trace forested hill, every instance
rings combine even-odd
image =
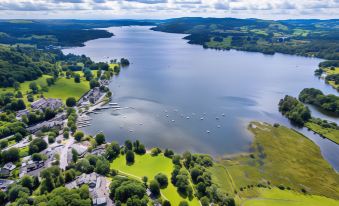
[[[180,33],[189,34],[186,38],[190,43],[203,45],[203,47],[221,49],[235,49],[247,51],[261,52],[267,54],[273,54],[276,52],[288,54],[292,54],[306,56],[313,56],[326,59],[339,60],[339,19],[329,20],[283,20],[279,21],[252,19],[218,18],[179,18],[167,20],[157,25],[153,30],[174,33]]]
[[[111,37],[113,34],[109,33],[108,31],[95,29],[93,28],[104,28],[112,26],[148,25],[153,25],[157,21],[129,20],[0,20],[0,43],[5,44],[15,44],[19,43],[24,44],[31,44],[36,45],[41,48],[51,45],[56,46],[81,46],[86,41],[94,39]]]

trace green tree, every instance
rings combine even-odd
[[[84,136],[84,133],[81,131],[77,131],[74,135],[75,140],[79,142],[81,141]]]
[[[20,157],[19,153],[19,149],[12,147],[14,148],[11,148],[2,152],[2,158],[3,162],[7,163],[8,162],[14,162],[19,161]]]
[[[100,145],[104,143],[105,141],[105,135],[102,133],[100,133],[96,135],[95,138],[96,141],[98,145]]]
[[[112,160],[118,157],[120,153],[120,146],[119,144],[115,142],[111,142],[107,147],[105,152],[105,156],[108,160]]]
[[[95,79],[91,79],[93,80],[90,80],[90,88],[92,89],[96,87],[99,87],[100,86],[99,82]]]
[[[29,85],[29,87],[32,91],[33,94],[37,94],[39,89],[36,82],[31,82]]]
[[[22,186],[28,188],[31,192],[33,189],[33,185],[34,187],[33,182],[33,178],[30,176],[25,175],[25,176],[22,177],[20,181],[20,183]]]
[[[48,144],[46,143],[44,139],[40,138],[35,138],[37,139],[32,140],[29,145],[29,154],[31,154],[38,153],[47,148]]]
[[[159,183],[160,188],[164,189],[165,188],[168,186],[168,178],[165,174],[161,173],[159,173],[155,176],[155,180]]]
[[[76,100],[74,97],[68,97],[66,100],[66,105],[69,107],[74,107],[75,106],[77,101]]]
[[[186,201],[181,201],[179,204],[179,206],[189,206],[188,202]]]
[[[129,150],[126,152],[126,164],[133,164],[135,160],[135,156],[133,151]]]
[[[158,197],[160,194],[160,188],[159,184],[156,180],[152,180],[150,183],[150,190],[154,196]]]
[[[96,163],[95,172],[102,175],[107,175],[110,171],[109,162],[105,161],[99,160]]]
[[[81,79],[80,75],[76,73],[74,75],[74,82],[76,83],[80,83]]]

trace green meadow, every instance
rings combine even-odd
[[[326,128],[312,122],[307,122],[305,125],[306,127],[320,135],[321,135],[326,138],[329,139],[334,142],[338,144],[339,144],[339,130],[338,130],[331,128]]]
[[[219,159],[215,165],[209,170],[212,174],[212,179],[224,192],[236,195],[240,198],[254,198],[260,195],[258,184],[266,185],[266,187],[276,187],[280,186],[299,192],[303,191],[309,194],[323,196],[334,199],[339,199],[339,176],[330,165],[330,164],[323,159],[319,147],[303,135],[283,126],[275,127],[265,123],[256,122],[252,122],[248,128],[254,135],[254,141],[252,145],[250,154],[244,154],[233,157],[226,157]]]
[[[292,206],[335,206],[339,205],[339,201],[327,198],[322,196],[310,195],[305,195],[288,190],[281,190],[277,188],[269,189],[265,189],[261,188],[259,191],[259,198],[246,199],[242,202],[241,206],[287,206],[285,205]]]
[[[151,156],[152,155],[148,154],[143,155],[135,155],[135,163],[132,165],[127,165],[126,163],[125,156],[121,155],[111,163],[111,168],[114,169],[119,170],[120,173],[136,179],[141,180],[142,177],[147,176],[149,181],[153,179],[155,175],[161,172],[165,174],[169,179],[169,183],[167,188],[161,190],[162,195],[164,199],[168,199],[173,206],[179,205],[180,201],[184,200],[188,201],[190,206],[200,206],[199,202],[197,198],[191,199],[193,200],[185,199],[179,195],[175,186],[171,183],[170,179],[171,177],[171,173],[174,167],[172,160],[162,155],[155,156]]]
[[[83,77],[81,77],[81,82],[79,83],[75,83],[73,78],[68,79],[63,77],[59,77],[55,84],[48,87],[48,92],[43,92],[43,95],[48,98],[57,98],[61,99],[65,102],[68,97],[75,97],[76,99],[80,99],[80,97],[90,90],[89,82]],[[30,91],[29,85],[33,82],[36,82],[40,89],[41,88],[47,86],[46,80],[47,78],[51,78],[51,76],[47,75],[43,75],[43,76],[37,79],[32,81],[28,81],[21,83],[20,84],[20,90],[23,94],[24,95],[23,100],[24,100],[26,104],[28,104],[27,97],[27,95]],[[9,87],[11,88],[2,88],[0,89],[0,93],[13,92],[14,92],[14,88]],[[34,95],[35,100],[38,99],[38,95]]]

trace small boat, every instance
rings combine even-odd
[[[172,120],[172,122],[175,122],[175,120]]]
[[[202,118],[201,116],[200,120],[204,120],[203,116]]]
[[[206,133],[210,133],[209,129],[208,131],[207,129]]]
[[[187,115],[186,119],[190,119],[189,115],[188,117]]]

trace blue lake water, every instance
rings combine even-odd
[[[131,108],[118,111],[108,110],[92,115],[92,126],[83,129],[86,133],[95,134],[100,131],[104,132],[109,140],[121,142],[127,139],[139,139],[149,147],[156,146],[164,148],[171,148],[179,152],[187,150],[215,155],[220,155],[247,151],[253,136],[245,129],[250,121],[257,120],[272,123],[278,122],[292,128],[292,126],[278,111],[278,101],[287,94],[297,96],[303,88],[312,87],[320,89],[327,94],[337,92],[313,75],[320,59],[279,54],[273,55],[236,51],[220,51],[209,49],[205,49],[201,46],[188,44],[181,34],[172,34],[152,31],[147,27],[114,27],[107,29],[116,35],[111,38],[94,40],[85,43],[84,47],[65,49],[64,53],[84,54],[96,61],[106,61],[113,58],[128,58],[132,64],[127,68],[123,68],[119,76],[113,78],[110,88],[114,94],[112,102],[117,102],[120,106]],[[299,130],[319,145],[325,158],[339,171],[339,146],[304,129]],[[324,118],[339,123],[339,118],[329,117],[311,107],[314,116]]]

